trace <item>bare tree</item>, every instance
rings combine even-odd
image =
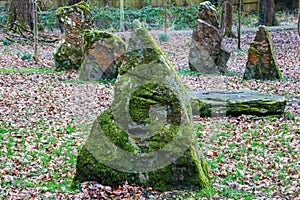
[[[232,31],[233,19],[232,15],[233,11],[233,0],[223,0],[222,3],[222,17],[221,28],[223,36],[231,37],[235,37],[235,36]]]
[[[124,25],[124,19],[125,21],[124,12],[124,0],[120,0],[120,31],[123,32],[125,30]]]
[[[167,19],[167,0],[164,0],[164,5],[163,3],[164,9],[164,34],[167,34],[167,22],[168,24]]]
[[[277,25],[277,21],[275,15],[275,7],[274,0],[260,0],[259,18],[259,20],[258,24],[260,25],[260,24],[268,26],[272,26]]]
[[[242,0],[239,0],[238,9],[238,47],[239,51],[241,48],[241,44],[240,46],[241,40],[241,16],[242,4]]]
[[[34,38],[34,55],[33,57],[36,63],[38,63],[38,33],[37,22],[38,24],[37,19],[38,18],[37,11],[37,4],[36,0],[31,0],[32,2],[33,12],[32,14],[33,18],[33,22]]]
[[[300,36],[300,0],[298,2],[298,33]]]
[[[32,17],[33,9],[32,4],[30,0],[11,0],[10,3],[10,10],[8,20],[8,22],[11,28],[15,28],[16,27],[16,23],[22,26],[31,30],[33,30],[33,15]]]

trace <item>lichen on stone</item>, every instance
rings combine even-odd
[[[66,6],[58,8],[56,12],[58,20],[63,24],[64,33],[62,35],[58,45],[54,52],[54,57],[56,69],[58,71],[66,70],[71,69],[79,69],[83,59],[82,44],[82,35],[85,29],[92,29],[94,25],[93,24],[93,20],[92,16],[91,11],[88,4],[84,2],[80,2],[71,6]]]
[[[278,79],[282,79],[282,76],[272,48],[272,43],[268,29],[264,26],[259,26],[259,27],[254,40],[250,45],[248,52],[248,60],[246,64],[246,67],[243,78],[245,80],[254,79],[269,80]]]
[[[83,33],[83,45],[82,50],[84,54],[84,59],[81,65],[80,70],[80,80],[92,80],[96,81],[103,80],[109,80],[117,78],[119,73],[119,69],[123,61],[126,50],[126,45],[124,41],[118,36],[114,34],[102,31],[94,30],[85,30]]]
[[[101,114],[95,122],[89,137],[79,153],[74,180],[74,185],[83,181],[94,180],[102,184],[114,187],[123,184],[125,180],[130,184],[135,184],[163,191],[177,189],[200,189],[208,187],[210,182],[207,165],[201,158],[195,136],[191,119],[191,109],[189,100],[184,87],[173,66],[145,28],[137,24],[132,36],[122,67],[122,72],[118,78],[114,88],[114,99],[109,109]]]

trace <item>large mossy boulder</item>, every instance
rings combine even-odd
[[[115,187],[122,184],[126,181],[130,184],[145,186],[150,186],[154,189],[163,191],[177,189],[198,189],[208,187],[209,183],[208,167],[205,160],[201,157],[191,121],[191,109],[189,100],[184,87],[173,66],[148,32],[140,23],[135,22],[135,27],[128,45],[131,51],[127,52],[122,66],[121,73],[117,80],[114,90],[114,99],[110,108],[102,113],[95,121],[88,139],[80,151],[77,159],[76,172],[74,179],[74,185],[84,181],[96,181],[101,184]]]
[[[84,59],[80,69],[80,80],[88,80],[86,81],[94,80],[92,81],[111,79],[117,78],[119,69],[122,63],[126,50],[126,45],[124,41],[119,37],[117,35],[101,31],[95,30],[86,30],[83,35],[83,45]]]
[[[203,117],[220,116],[236,116],[246,114],[261,116],[268,115],[281,114],[284,112],[287,101],[284,97],[280,96],[267,94],[255,91],[247,90],[240,90],[218,91],[192,91],[188,92],[191,99],[191,102],[194,115],[199,115]]]
[[[59,43],[54,52],[54,57],[56,70],[59,71],[71,69],[79,69],[81,65],[83,59],[82,44],[82,37],[84,29],[93,29],[94,25],[93,24],[93,20],[89,5],[85,2],[81,2],[71,6],[67,6],[58,8],[56,14],[58,18],[59,22],[63,24],[64,33],[60,38]]]
[[[247,80],[251,79],[272,80],[277,79],[281,79],[282,77],[281,73],[272,48],[272,43],[268,29],[264,26],[259,26],[259,27],[254,40],[250,45],[248,52],[248,60],[246,64],[246,68],[244,74],[243,79]]]
[[[206,74],[223,74],[227,72],[226,64],[231,54],[222,48],[222,34],[219,28],[219,15],[217,11],[213,5],[208,1],[204,2],[200,3],[197,17],[193,31],[191,45],[189,53],[189,66],[191,70],[200,72]]]

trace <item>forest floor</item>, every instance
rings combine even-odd
[[[188,90],[237,89],[249,89],[284,96],[289,100],[284,114],[280,116],[264,117],[249,115],[243,115],[238,117],[206,118],[194,117],[194,124],[200,148],[208,162],[212,179],[212,188],[204,191],[171,191],[163,193],[148,188],[132,187],[125,184],[117,188],[105,187],[92,182],[82,184],[78,191],[69,187],[75,172],[76,159],[78,151],[88,135],[90,126],[96,116],[109,107],[113,97],[114,83],[88,83],[78,80],[79,73],[73,70],[62,72],[55,72],[53,56],[54,45],[41,44],[39,48],[39,64],[35,63],[33,59],[22,60],[21,57],[34,51],[31,43],[13,43],[7,46],[0,44],[0,199],[77,199],[99,197],[115,198],[128,195],[133,199],[168,199],[175,198],[182,199],[209,198],[213,199],[228,198],[241,199],[265,198],[280,199],[300,199],[300,51],[300,38],[296,30],[278,30],[270,32],[273,43],[274,52],[283,76],[283,80],[265,81],[253,80],[241,81],[247,59],[247,50],[256,33],[251,32],[242,34],[241,50],[237,50],[237,39],[225,38],[222,45],[232,53],[227,65],[230,73],[225,76],[217,75],[199,75],[188,73],[188,55],[191,38],[191,34],[169,33],[170,41],[159,43],[157,33],[152,34],[178,71],[181,79]],[[124,33],[119,35],[128,40],[129,35]],[[1,32],[0,39],[5,36]]]

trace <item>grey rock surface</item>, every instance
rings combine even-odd
[[[281,96],[267,94],[255,91],[247,90],[232,90],[230,91],[189,91],[188,94],[191,99],[193,114],[207,117],[214,116],[229,116],[227,115],[237,116],[243,114],[262,115],[266,115],[279,114],[283,113],[287,102],[285,98]]]

